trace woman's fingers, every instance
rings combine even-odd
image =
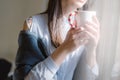
[[[93,16],[93,21],[90,22],[88,21],[85,23],[88,24],[95,28],[97,30],[101,29],[100,28],[100,24],[97,18],[95,17],[97,16]]]
[[[80,45],[82,45],[87,43],[88,41],[88,35],[84,32],[86,31],[83,31],[75,35],[75,39],[78,45],[82,44]]]
[[[93,18],[93,21],[89,22],[86,22],[85,26],[85,30],[90,32],[91,33],[93,34],[91,35],[96,35],[94,36],[99,37],[100,27],[98,19],[97,19],[95,15]]]
[[[86,31],[84,32],[88,35],[89,39],[97,40],[96,36],[95,36],[88,31]]]
[[[96,24],[100,26],[100,24],[96,16],[93,16],[93,20]]]
[[[98,31],[92,27],[90,25],[86,24],[85,28],[86,29],[84,30],[89,32],[97,38],[99,39],[99,34],[100,36],[99,32],[100,31]]]
[[[94,22],[86,22],[86,24],[90,25],[92,27],[97,30],[101,29],[100,28],[99,25]]]
[[[80,28],[71,28],[69,31],[70,34],[72,35],[77,34],[85,30],[84,29],[83,27],[78,27]]]
[[[70,40],[71,39],[72,40],[76,40],[78,44],[84,44],[89,41],[89,38],[94,41],[97,40],[97,36],[99,36],[99,35],[98,31],[94,28],[92,24],[91,25],[87,24],[86,23],[85,27],[75,28],[71,28],[69,31],[69,36],[71,36]]]
[[[97,34],[99,32],[97,30],[90,25],[89,24],[85,24],[85,28],[87,32],[88,31],[92,33],[93,34]]]

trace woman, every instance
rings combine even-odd
[[[88,0],[49,0],[48,7],[48,8],[45,13],[39,14],[38,14],[27,19],[26,20],[22,30],[19,36],[19,47],[16,59],[16,66],[17,66],[15,71],[14,78],[16,80],[24,80],[22,79],[29,80],[93,80],[95,79],[97,74],[98,74],[98,69],[96,59],[96,48],[98,43],[99,35],[99,24],[98,20],[94,16],[93,23],[87,22],[84,27],[76,26],[75,28],[71,28],[71,27],[68,21],[69,16],[72,12],[76,11],[77,8],[82,8]]]

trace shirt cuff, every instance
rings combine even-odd
[[[56,65],[54,61],[51,57],[50,55],[48,58],[44,60],[44,63],[50,71],[54,74],[58,71],[59,67]]]
[[[89,64],[88,66],[87,64],[88,68],[89,69],[90,69],[94,75],[95,74],[97,77],[99,74],[99,68],[97,63],[96,66],[95,64],[93,68],[90,68]]]

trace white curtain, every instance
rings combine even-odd
[[[120,0],[96,0],[94,6],[92,6],[94,10],[95,9],[97,11],[97,15],[99,19],[101,26],[101,36],[97,52],[97,56],[100,70],[100,74],[98,78],[98,80],[120,80]]]

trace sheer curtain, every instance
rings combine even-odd
[[[97,52],[97,56],[100,70],[100,74],[98,78],[98,80],[120,80],[120,0],[96,0],[94,5],[93,8],[97,11],[97,15],[99,19],[101,26],[101,36],[100,41]]]

